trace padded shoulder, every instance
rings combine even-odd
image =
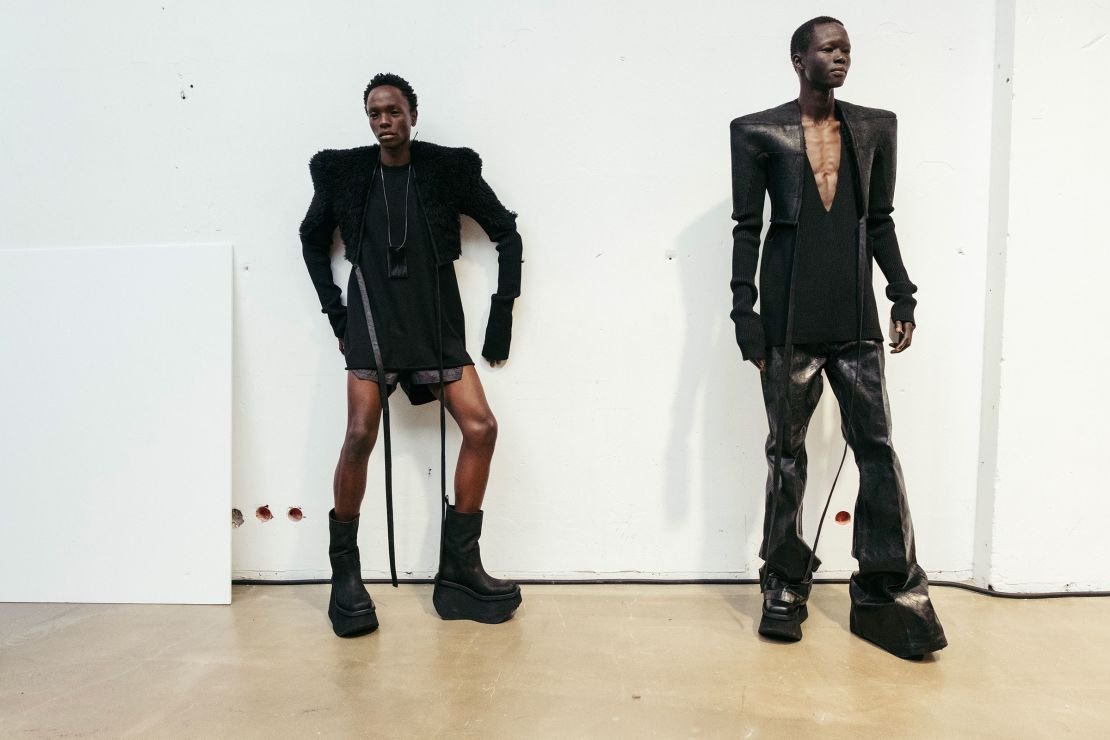
[[[448,173],[469,176],[480,174],[482,163],[480,157],[474,150],[464,147],[448,147],[428,142],[414,141],[412,145],[413,156],[415,161],[434,165]]]
[[[867,107],[850,103],[845,101],[837,101],[837,103],[846,114],[858,120],[879,120],[883,119],[896,120],[896,114],[887,110]]]
[[[733,120],[729,126],[734,130],[739,130],[752,126],[796,124],[800,123],[800,113],[796,101],[790,101],[779,106],[743,116]]]
[[[317,186],[329,184],[343,178],[350,173],[366,170],[378,157],[378,146],[367,146],[348,149],[327,149],[317,152],[311,159],[309,165],[313,181]]]

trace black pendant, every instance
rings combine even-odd
[[[387,258],[388,274],[390,279],[404,279],[408,277],[406,250],[404,246],[387,247]]]

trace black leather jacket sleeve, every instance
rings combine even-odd
[[[760,317],[754,308],[758,295],[756,279],[767,179],[766,156],[745,126],[734,121],[730,127],[733,211],[732,217],[736,223],[733,229],[732,277],[730,283],[733,301],[731,316],[734,323],[736,340],[745,360],[762,359],[765,354],[765,337]]]
[[[482,176],[480,163],[461,205],[461,212],[473,218],[496,245],[498,256],[498,276],[497,291],[491,298],[491,308],[481,355],[492,362],[507,359],[511,341],[513,303],[520,294],[523,242],[516,228],[516,214],[503,206],[492,189]]]
[[[347,315],[346,308],[342,303],[342,294],[332,277],[330,253],[335,229],[337,224],[328,196],[328,189],[324,174],[323,153],[318,153],[309,163],[314,189],[314,195],[300,227],[300,235],[303,257],[311,280],[320,300],[323,313],[327,314],[336,337],[341,338],[345,335]]]
[[[867,231],[874,258],[887,280],[886,296],[892,301],[891,316],[893,320],[913,322],[916,300],[913,295],[917,290],[917,286],[911,282],[902,259],[892,216],[895,184],[897,133],[895,120],[883,129],[888,132],[881,144],[876,148],[870,181],[869,205],[867,221]]]

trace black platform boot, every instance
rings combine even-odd
[[[329,554],[332,569],[331,590],[328,612],[335,634],[341,637],[350,637],[372,632],[378,628],[375,606],[362,581],[360,559],[357,543],[358,517],[348,523],[335,520],[334,509],[329,514],[330,541]]]
[[[458,513],[453,506],[448,506],[444,526],[443,547],[439,572],[435,580],[433,603],[438,614],[445,620],[466,619],[489,624],[504,622],[510,618],[522,601],[520,587],[512,581],[493,578],[485,572],[481,560],[478,540],[481,536],[483,513]]]
[[[758,633],[766,637],[786,641],[795,642],[802,639],[801,623],[807,619],[808,615],[807,601],[811,590],[811,581],[800,584],[790,583],[768,571],[761,580],[764,600]]]
[[[898,657],[911,660],[920,659],[947,646],[946,636],[929,597],[927,576],[918,564],[913,564],[906,575],[891,573],[853,574],[848,588],[851,600],[850,631]]]

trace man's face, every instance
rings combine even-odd
[[[411,130],[416,121],[416,115],[411,112],[408,100],[398,88],[390,85],[383,85],[373,89],[367,97],[366,108],[370,126],[375,137],[383,147],[391,149],[403,146],[409,142]]]
[[[794,68],[813,87],[819,89],[837,88],[843,85],[850,66],[850,40],[844,27],[834,22],[816,26],[807,50],[793,57]]]

